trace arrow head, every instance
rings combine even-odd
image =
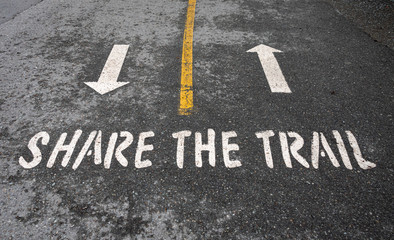
[[[125,85],[129,83],[130,82],[102,82],[104,83],[96,82],[83,82],[87,85],[102,95],[114,90]]]
[[[263,44],[261,44],[247,51],[248,52],[252,52],[269,53],[278,52],[282,52],[282,51],[268,46]]]

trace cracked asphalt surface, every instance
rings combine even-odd
[[[188,116],[178,116],[182,47],[188,1],[182,0],[109,0],[103,1],[91,0],[33,1],[17,3],[0,0],[0,239],[393,239],[393,164],[394,54],[392,49],[393,1],[376,1],[365,10],[366,17],[373,13],[379,20],[369,25],[350,7],[353,1],[275,0],[256,1],[240,0],[197,0],[194,28],[193,72],[194,112]],[[123,153],[129,165],[125,168],[113,157],[110,169],[94,164],[93,155],[89,153],[75,171],[71,167],[90,133],[101,130],[102,134],[102,155],[107,151],[111,134],[129,131],[135,140]],[[83,83],[97,81],[114,44],[130,44],[129,49],[118,80],[131,83],[104,95],[100,95]],[[271,93],[257,54],[246,52],[261,43],[283,51],[274,55],[293,93]],[[62,133],[68,133],[67,144],[78,129],[83,131],[68,166],[61,165],[64,153],[59,154],[52,169],[45,166]],[[210,166],[207,152],[202,153],[202,168],[195,165],[196,131],[201,133],[205,145],[209,128],[215,131],[216,166]],[[309,169],[298,163],[295,154],[291,152],[292,169],[285,164],[283,135],[292,143],[290,135],[296,131],[305,142],[299,152],[308,161]],[[27,145],[38,132],[46,132],[50,137],[48,145],[39,142],[43,160],[34,168],[26,169],[19,162],[20,156],[30,160],[33,156]],[[151,167],[137,169],[134,165],[140,133],[150,131],[155,135],[144,142],[153,145],[154,149],[143,153],[142,158],[153,162]],[[241,167],[227,168],[224,162],[222,132],[235,131],[238,136],[230,139],[230,144],[238,144],[240,150],[230,152],[231,160],[241,162]],[[335,167],[326,148],[321,147],[319,168],[313,167],[314,133],[318,133],[318,142],[329,145],[341,166]],[[177,141],[172,134],[183,130],[191,130],[191,136],[185,139],[184,168],[177,167]],[[271,146],[274,168],[267,167],[266,149],[255,133],[272,130]],[[375,168],[363,169],[358,163],[353,144],[346,132],[354,134],[364,159],[375,164]],[[344,167],[343,155],[332,130],[337,130],[344,140],[353,169]],[[116,147],[123,142],[119,137]]]

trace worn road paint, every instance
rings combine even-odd
[[[117,82],[118,77],[125,59],[129,46],[130,45],[114,45],[114,46],[106,62],[99,79],[98,82],[84,82],[89,86],[102,95],[125,85],[130,82]]]
[[[209,164],[213,167],[217,166],[216,165],[215,136],[215,131],[212,129],[208,129],[208,143],[203,145],[202,140],[202,135],[200,132],[196,132],[195,135],[195,158],[196,166],[198,167],[202,167],[203,163],[202,158],[202,151],[206,151],[209,152]]]
[[[190,137],[191,135],[191,131],[185,130],[186,131],[177,132],[172,134],[173,138],[174,138],[178,139],[177,148],[177,152],[176,156],[177,162],[177,166],[182,169],[184,165],[184,157],[185,139],[186,137]]]
[[[103,164],[104,169],[111,169],[112,162],[115,158],[121,167],[127,167],[134,157],[135,168],[149,168],[159,159],[148,160],[142,153],[154,150],[154,144],[146,144],[145,139],[155,137],[154,131],[140,132],[134,156],[130,147],[133,141],[133,135],[127,131],[115,132],[102,138],[102,131],[92,131],[88,136],[80,130],[76,130],[73,135],[66,133],[61,134],[47,161],[47,168],[52,168],[56,162],[61,161],[61,167],[66,168],[71,160],[75,158],[72,169],[76,170],[84,160],[89,161],[94,160],[94,165]],[[283,162],[287,168],[293,168],[294,159],[302,167],[318,169],[320,161],[330,162],[333,167],[337,168],[341,166],[336,155],[338,151],[345,167],[349,170],[353,169],[346,144],[340,133],[336,130],[331,131],[338,144],[330,144],[325,135],[320,132],[312,132],[312,143],[310,151],[301,150],[306,147],[304,137],[294,131],[280,132],[276,135],[273,129],[254,133],[258,139],[262,139],[264,154],[266,165],[270,168],[274,169],[274,160],[278,163]],[[225,168],[237,168],[243,166],[242,157],[239,151],[241,146],[236,143],[228,143],[235,142],[238,134],[234,131],[221,132],[222,144],[218,146],[215,139],[221,135],[216,135],[214,129],[208,129],[206,133],[195,132],[194,136],[195,144],[191,144],[185,140],[193,135],[188,129],[172,133],[172,137],[176,139],[173,150],[176,148],[176,164],[179,169],[184,168],[184,161],[191,161],[191,159],[185,159],[185,148],[194,147],[195,167],[202,168],[207,157],[210,167],[216,167],[217,162],[224,163]],[[26,169],[37,167],[43,159],[41,148],[44,152],[49,153],[47,146],[50,140],[49,133],[41,132],[31,138],[28,144],[32,159],[28,161],[22,155],[19,159],[19,164]],[[351,131],[345,131],[349,143],[356,161],[361,169],[368,170],[376,167],[375,163],[368,161],[362,156],[361,149],[355,137]],[[271,141],[275,137],[279,138],[280,152],[275,152],[276,160],[272,156]],[[221,146],[223,161],[218,161],[216,153]],[[101,158],[102,145],[106,147],[104,162]],[[304,156],[300,155],[300,149],[303,154],[308,152],[311,154]],[[94,150],[94,157],[86,157],[91,155]],[[119,142],[119,137],[124,139]],[[76,147],[82,144],[82,148]],[[282,158],[279,157],[281,151]]]
[[[193,107],[193,82],[192,78],[193,60],[193,34],[194,22],[195,14],[196,0],[189,0],[188,4],[186,21],[183,40],[182,64],[181,77],[180,102],[178,111],[179,115],[190,115],[192,111]]]
[[[355,137],[351,131],[345,131],[347,135],[351,147],[352,147],[354,154],[354,156],[358,164],[361,168],[365,170],[375,168],[376,166],[376,164],[368,161],[363,158],[360,148]]]
[[[283,52],[271,47],[261,44],[247,51],[248,52],[255,52],[257,53],[264,71],[269,85],[272,92],[285,93],[292,93],[287,83],[279,65],[273,53],[276,52]]]
[[[229,144],[229,139],[231,138],[235,138],[237,137],[237,133],[235,131],[231,131],[229,132],[222,132],[222,141],[223,155],[223,159],[224,163],[227,168],[234,168],[241,167],[242,165],[242,163],[240,161],[236,160],[232,161],[230,158],[230,152],[233,151],[239,151],[239,145],[237,144]]]

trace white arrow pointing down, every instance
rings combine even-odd
[[[255,52],[257,53],[264,71],[269,85],[272,92],[287,93],[292,93],[287,83],[279,65],[273,53],[276,52],[283,52],[271,47],[261,44],[247,51],[248,52]]]
[[[130,45],[114,45],[114,46],[106,62],[99,79],[97,82],[83,82],[87,85],[102,95],[125,85],[130,82],[117,82],[118,77],[125,59],[129,46]]]

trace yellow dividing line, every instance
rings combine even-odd
[[[196,0],[189,0],[188,4],[187,13],[186,23],[184,32],[183,43],[182,63],[181,78],[180,103],[178,111],[179,115],[191,115],[193,108],[193,82],[192,78],[193,62],[193,34],[194,22],[195,14]]]

